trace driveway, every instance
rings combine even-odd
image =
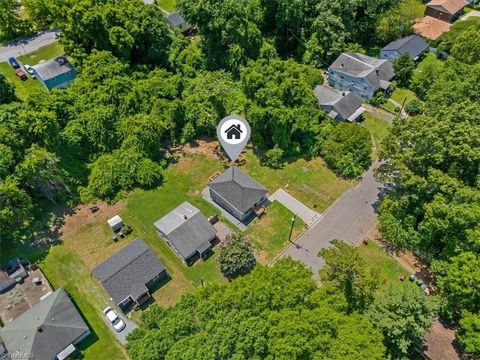
[[[30,37],[17,40],[11,43],[4,46],[0,46],[0,62],[7,61],[9,57],[15,57],[23,55],[37,50],[42,47],[49,45],[57,41],[58,30],[48,31],[42,32]]]
[[[289,256],[304,263],[312,269],[314,277],[318,280],[318,271],[324,264],[323,259],[317,256],[318,252],[323,248],[328,247],[331,240],[336,239],[340,239],[350,244],[358,243],[368,231],[370,227],[374,225],[377,219],[376,210],[381,194],[384,189],[383,185],[374,179],[374,170],[379,167],[379,162],[375,162],[368,171],[364,173],[362,181],[354,188],[348,191],[342,196],[323,214],[321,219],[311,229],[307,231],[296,240],[295,243],[288,247],[279,257]]]
[[[126,340],[126,336],[136,328],[139,326],[136,323],[131,320],[127,319],[124,315],[116,310],[120,317],[125,321],[126,325],[126,327],[120,332],[116,332],[111,325],[102,313],[100,315],[103,319],[109,328],[122,345],[125,345],[127,341]]]
[[[268,200],[272,202],[276,200],[287,208],[303,220],[308,227],[312,227],[316,222],[320,220],[321,214],[312,210],[291,195],[282,189],[279,189],[270,196]]]

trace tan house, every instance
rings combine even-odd
[[[426,16],[419,20],[413,27],[414,32],[419,35],[423,36],[423,37],[431,40],[435,40],[439,38],[445,32],[449,31],[451,24],[449,23],[430,16]]]
[[[465,0],[433,0],[426,4],[425,16],[430,16],[437,19],[448,22],[452,22],[456,19],[461,15],[464,8],[469,3]]]

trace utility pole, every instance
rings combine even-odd
[[[289,235],[288,241],[292,243],[291,238],[292,235],[293,229],[297,215],[298,214],[294,214],[294,215],[291,219],[291,225]]]

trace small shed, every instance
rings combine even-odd
[[[124,225],[123,221],[120,216],[116,215],[115,216],[108,220],[107,222],[108,224],[114,232],[116,232],[120,230]]]

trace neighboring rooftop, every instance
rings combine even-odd
[[[178,12],[172,12],[174,13],[170,13],[166,18],[169,24],[172,26],[176,27],[181,26],[186,23],[186,22],[182,15]]]
[[[36,360],[48,360],[53,358],[80,337],[89,331],[88,327],[80,314],[64,289],[60,288],[15,319],[0,329],[0,336],[4,343],[9,353],[33,354]]]
[[[164,266],[149,247],[140,238],[134,240],[93,269],[93,273],[107,291],[114,302],[118,304],[130,296],[135,300],[148,291],[145,285],[148,282],[155,276],[165,270]]]
[[[17,283],[14,279],[14,284],[4,289],[0,294],[0,317],[4,324],[8,323],[12,321],[23,313],[31,308],[41,301],[42,298],[53,291],[50,285],[40,269],[37,267],[29,264],[22,267],[26,272],[27,277]],[[6,271],[2,270],[0,273],[0,282],[11,279],[10,275],[16,276],[18,270],[9,275]],[[36,282],[32,282],[35,278]]]
[[[452,15],[456,14],[457,12],[461,10],[466,6],[469,4],[466,0],[433,0],[426,4],[429,7],[435,8],[441,11],[446,12]]]
[[[42,62],[32,67],[39,76],[45,81],[73,70],[73,66],[70,63],[67,58],[63,56],[59,56],[54,59]]]
[[[212,225],[200,211],[200,210],[187,202],[184,202],[153,224],[157,230],[166,235],[169,240],[184,259],[188,259],[191,255],[197,251],[203,253],[206,249],[211,247],[210,241],[214,239],[216,235],[215,229]]]
[[[320,106],[332,106],[334,109],[334,114],[329,113],[329,117],[336,118],[338,114],[343,120],[355,120],[349,117],[356,115],[357,111],[361,107],[362,103],[360,99],[350,91],[340,91],[333,88],[329,86],[323,85],[319,85],[315,87],[314,92],[319,102]],[[359,113],[355,118],[358,117]]]
[[[241,171],[238,167],[232,166],[214,179],[208,184],[209,187],[235,208],[241,212],[244,213],[253,208],[255,204],[267,194],[268,190],[252,178]]]
[[[391,42],[382,49],[382,51],[396,51],[402,55],[403,54],[408,53],[414,59],[415,59],[430,47],[421,36],[415,35],[409,35],[411,36],[404,37]]]
[[[435,18],[430,16],[425,16],[424,18],[420,19],[417,23],[413,25],[414,32],[419,35],[431,40],[435,40],[439,38],[442,34],[448,31],[452,25],[449,23]]]
[[[355,77],[364,78],[374,87],[378,89],[383,86],[380,80],[387,81],[391,80],[394,76],[394,71],[392,65],[388,60],[375,58],[365,55],[357,53],[342,53],[332,64],[329,68],[329,70],[335,70]]]

